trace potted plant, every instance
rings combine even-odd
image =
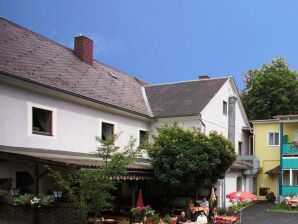
[[[138,207],[133,208],[131,209],[132,215],[134,219],[135,224],[136,223],[139,223],[143,221],[144,215],[144,210],[145,212],[144,208]]]
[[[269,192],[266,196],[266,198],[270,204],[275,204],[276,197],[274,193],[275,192]]]
[[[154,214],[151,215],[147,217],[148,223],[149,224],[158,224],[159,222],[159,215],[154,213]]]

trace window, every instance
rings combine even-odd
[[[148,132],[143,130],[140,130],[139,133],[139,145],[143,145],[141,144],[148,142]]]
[[[270,192],[270,188],[259,188],[259,195],[261,196],[265,196]]]
[[[242,189],[242,178],[243,177],[239,176],[237,178],[237,186],[236,187],[237,191],[241,191]]]
[[[114,124],[106,123],[107,122],[102,122],[102,132],[101,137],[103,140],[107,140],[109,137],[114,135]]]
[[[289,186],[290,184],[290,170],[283,170],[283,174],[282,179],[283,177],[282,181],[282,185]]]
[[[34,182],[34,179],[29,172],[25,171],[17,171],[16,174],[16,188],[23,190],[28,191]]]
[[[298,170],[292,170],[292,185],[293,185],[297,186],[298,184]]]
[[[225,101],[223,101],[223,114],[226,115],[228,114],[227,102]]]
[[[269,132],[268,135],[268,142],[269,140],[268,145],[271,146],[278,146],[279,144],[279,133],[277,132]]]
[[[238,144],[238,155],[242,155],[242,142],[239,141]]]
[[[48,135],[52,135],[52,111],[35,107],[32,107],[32,132],[33,134]]]
[[[249,136],[249,149],[250,155],[253,155],[253,136]]]

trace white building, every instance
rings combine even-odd
[[[39,178],[44,169],[39,165],[40,161],[50,161],[56,164],[78,164],[83,160],[93,161],[85,154],[95,151],[96,147],[95,136],[107,137],[112,134],[121,133],[117,144],[123,148],[128,142],[131,135],[139,141],[146,131],[156,132],[156,127],[164,124],[176,121],[185,128],[197,127],[207,134],[215,130],[231,140],[235,145],[236,152],[242,157],[235,162],[224,178],[216,184],[217,194],[220,200],[220,206],[224,205],[224,195],[237,190],[253,191],[253,174],[252,155],[249,146],[249,126],[233,77],[210,79],[206,76],[202,76],[199,80],[184,82],[154,85],[150,85],[136,78],[101,63],[93,59],[93,41],[83,36],[75,38],[74,50],[67,48],[7,20],[0,18],[0,162],[0,186],[18,187],[26,175],[30,174],[33,179]],[[43,181],[32,187],[39,190],[46,187],[48,181]],[[81,156],[79,160],[74,161],[75,156]],[[24,157],[27,162],[22,161]]]

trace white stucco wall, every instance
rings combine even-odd
[[[151,134],[155,135],[156,133],[157,135],[157,127],[163,126],[165,124],[172,124],[175,122],[180,126],[186,129],[199,128],[203,133],[204,129],[202,126],[202,123],[199,118],[198,116],[190,116],[188,117],[179,117],[163,118],[155,119],[151,121],[150,130]]]
[[[228,115],[223,115],[223,101],[229,102],[229,97],[233,95],[237,95],[237,93],[232,86],[231,82],[229,79],[222,87],[201,113],[202,119],[206,127],[206,135],[211,131],[216,131],[221,134],[228,139]],[[244,118],[240,110],[240,105],[238,99],[235,106],[236,111],[235,132],[235,149],[238,153],[238,142],[241,141],[242,143],[242,151],[245,152],[248,150],[248,136],[242,132],[242,127],[248,126],[247,125]]]
[[[115,124],[115,133],[122,133],[119,138],[117,145],[122,147],[127,144],[130,136],[134,136],[138,141],[140,129],[145,130],[149,130],[149,122],[118,115],[82,105],[22,89],[2,83],[0,83],[0,145],[23,147],[60,150],[80,152],[92,152],[96,150],[96,145],[95,136],[101,135],[101,122],[103,121]],[[53,120],[54,136],[44,136],[32,134],[31,130],[30,113],[32,104],[54,110]]]

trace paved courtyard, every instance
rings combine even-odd
[[[243,209],[242,218],[242,224],[293,224],[297,224],[298,222],[298,213],[291,213],[271,212],[267,212],[268,207],[268,203],[263,203],[259,202],[254,205],[251,206],[244,210]]]

